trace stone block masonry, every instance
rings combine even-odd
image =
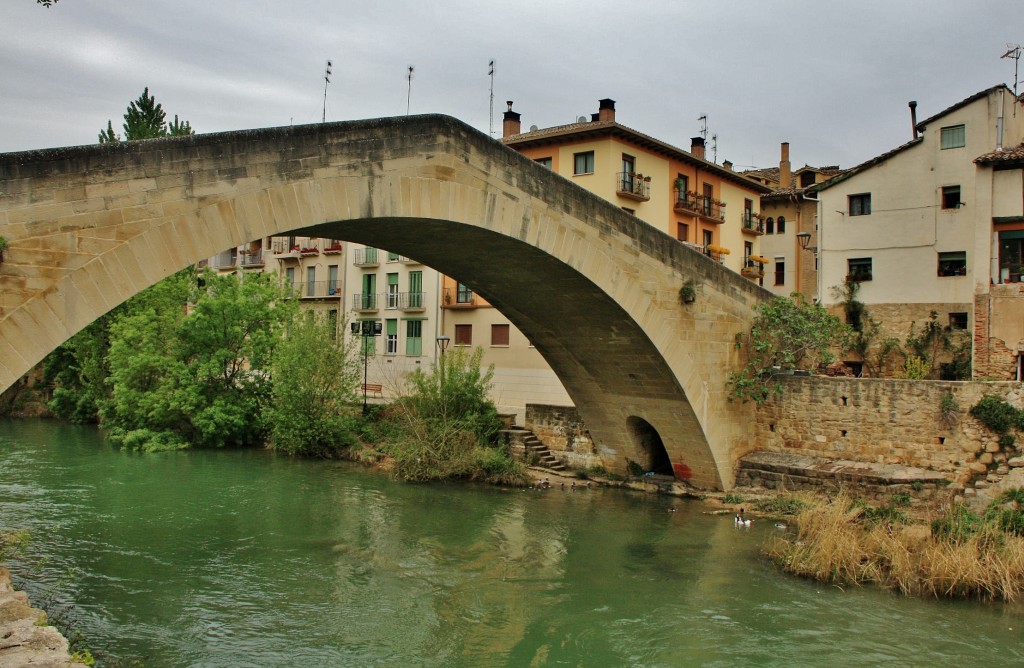
[[[1016,453],[1000,449],[997,437],[967,412],[986,394],[996,395],[1018,407],[1024,407],[1024,384],[1017,382],[961,382],[813,377],[782,378],[784,392],[765,403],[756,413],[753,438],[757,450],[782,453],[789,453],[878,464],[889,464],[913,467],[941,473],[956,487],[971,484],[976,477],[997,468]],[[942,413],[941,406],[945,395],[951,395],[958,408],[955,416],[946,417]]]
[[[602,463],[588,431],[575,408],[571,406],[555,406],[532,404],[526,404],[525,427],[540,439],[553,455],[569,468],[576,469],[585,469]]]

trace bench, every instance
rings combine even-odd
[[[361,384],[361,390],[366,394],[371,394],[382,398],[382,384]]]

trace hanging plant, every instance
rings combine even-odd
[[[696,297],[696,291],[694,282],[692,279],[688,279],[681,287],[679,291],[679,296],[681,304],[689,304],[694,302]]]
[[[709,252],[724,255],[730,254],[730,250],[726,248],[712,244],[710,244],[706,247]]]
[[[762,256],[756,255],[751,255],[747,258],[751,261],[763,265],[768,263],[771,261],[767,258]]]

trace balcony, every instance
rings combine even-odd
[[[340,286],[338,281],[314,281],[297,284],[297,289],[299,296],[303,299],[340,299]]]
[[[298,246],[292,246],[289,238],[273,238],[271,253],[278,259],[298,259],[300,250]]]
[[[405,256],[399,256],[399,262],[406,264],[423,264],[419,261]]]
[[[700,195],[692,192],[677,193],[677,200],[674,206],[674,210],[677,214],[696,216],[706,221],[718,224],[724,223],[724,210],[725,204],[708,196]]]
[[[330,241],[328,245],[321,250],[324,255],[334,255],[342,253],[342,243],[338,241]]]
[[[316,244],[311,242],[308,246],[301,246],[298,250],[300,257],[310,257],[319,255],[319,249]]]
[[[258,250],[241,253],[239,256],[239,265],[244,268],[256,268],[263,267],[265,263],[263,257],[262,249]]]
[[[765,274],[764,267],[768,260],[759,256],[750,256],[744,260],[743,266],[740,273],[748,278],[757,279],[763,278]]]
[[[761,216],[750,211],[744,211],[742,226],[744,232],[755,235],[763,235],[765,231],[764,224]]]
[[[234,269],[237,265],[237,249],[231,249],[218,254],[211,259],[210,266],[219,270],[229,270]]]
[[[355,266],[366,267],[379,266],[378,253],[376,248],[367,247],[363,248],[355,249],[353,255],[353,262]]]
[[[425,311],[425,296],[423,292],[406,292],[398,294],[397,307],[404,311]]]
[[[443,292],[443,305],[447,308],[473,308],[477,306],[475,295],[471,290],[463,289],[445,288]]]
[[[378,311],[377,294],[357,293],[353,295],[353,310],[365,312],[368,311]]]
[[[724,262],[724,256],[730,254],[731,251],[729,249],[712,244],[709,244],[703,248],[704,254],[717,262],[722,263]]]
[[[650,201],[650,183],[651,177],[645,177],[640,174],[629,172],[621,172],[616,175],[616,195],[636,201]]]

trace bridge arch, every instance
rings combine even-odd
[[[409,256],[457,278],[485,297],[529,337],[565,385],[592,434],[600,456],[610,470],[625,470],[626,460],[645,461],[635,426],[644,423],[657,435],[677,472],[698,487],[721,488],[732,484],[732,463],[748,449],[745,430],[751,410],[726,401],[726,373],[739,362],[733,336],[748,326],[754,308],[768,293],[629,215],[452,118],[429,116],[250,131],[0,155],[0,234],[9,239],[8,261],[0,265],[0,388],[7,387],[56,346],[117,304],[185,266],[253,239],[292,233],[363,243]],[[680,306],[677,289],[688,279],[700,286],[696,304]]]

